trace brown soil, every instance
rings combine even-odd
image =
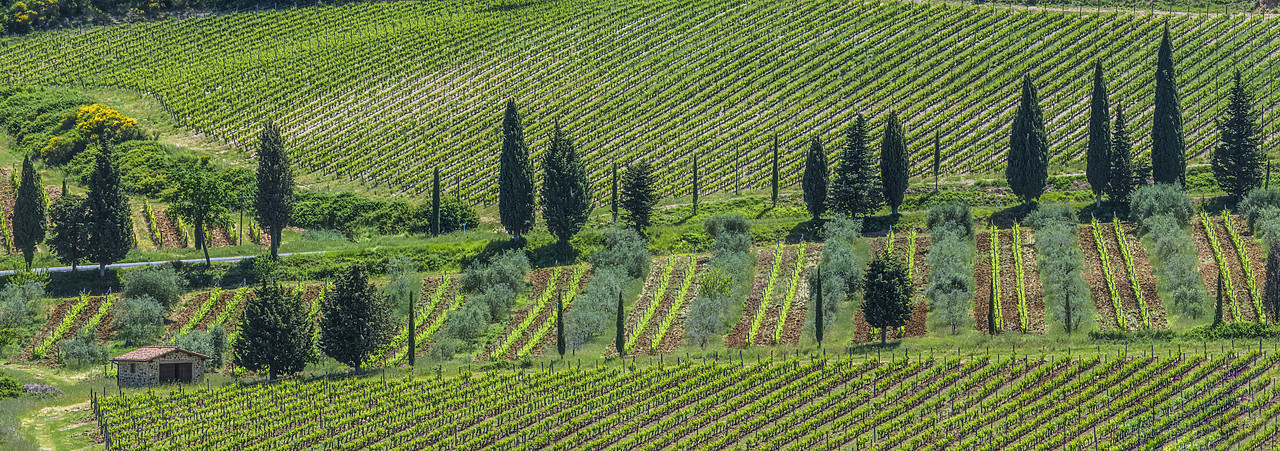
[[[1246,321],[1257,322],[1258,315],[1248,288],[1242,261],[1226,227],[1225,223],[1220,217],[1214,216],[1212,221],[1220,247],[1231,271],[1231,278],[1236,294],[1236,298],[1242,319]],[[1265,271],[1265,260],[1260,258],[1263,254],[1251,236],[1246,236],[1237,228],[1245,245],[1246,256],[1250,257],[1251,268],[1254,272],[1256,286],[1261,294],[1266,278],[1261,276]],[[1232,219],[1234,224],[1244,224],[1244,219],[1235,215]],[[1254,244],[1254,252],[1250,251],[1250,243]],[[1259,299],[1258,305],[1263,300]]]
[[[1229,321],[1256,321],[1256,315],[1252,308],[1250,296],[1241,263],[1228,233],[1224,228],[1224,224],[1219,217],[1210,217],[1210,223],[1222,254],[1231,283],[1237,304],[1236,309],[1229,306],[1230,298],[1223,298],[1228,305],[1224,305],[1224,320]],[[1200,221],[1195,220],[1196,229],[1192,231],[1197,243],[1198,251],[1203,243],[1204,249],[1201,255],[1202,265],[1206,252],[1210,262],[1214,262],[1214,271],[1205,278],[1207,291],[1213,300],[1217,297],[1217,267],[1213,252],[1207,238],[1206,231]],[[1235,317],[1234,312],[1238,307],[1240,318]]]
[[[164,247],[186,247],[182,237],[175,223],[167,216],[166,211],[155,209],[156,221],[157,226],[160,230],[161,235]]]
[[[234,244],[234,240],[229,231],[219,226],[214,228],[211,234],[212,236],[212,240],[211,247],[220,247],[229,246]]]
[[[25,361],[30,360],[32,350],[45,340],[56,326],[60,324],[70,307],[76,302],[78,302],[78,298],[71,298],[51,307],[49,315],[43,328],[32,339],[24,349],[18,354],[13,357],[13,361]]]
[[[789,246],[784,248],[782,261],[772,296],[761,322],[753,344],[758,346],[777,345],[778,342],[775,337],[777,322],[781,314],[782,305],[786,299],[795,267],[799,259],[798,247]],[[750,322],[755,318],[749,318]]]
[[[1034,246],[1034,236],[1030,230],[1022,230],[1023,237],[1022,248],[1017,251],[1022,253],[1026,301],[1029,319],[1029,333],[1043,334],[1047,332],[1046,317],[1046,308]]]
[[[96,314],[104,298],[99,296],[90,298],[87,305],[76,318],[72,326],[59,340],[65,340],[73,338],[87,325],[89,319]],[[73,305],[79,301],[79,297],[68,299],[59,305],[64,309],[58,316],[58,322],[49,321],[42,331],[39,342],[34,342],[28,349],[24,350],[25,359],[31,359],[30,351],[34,349],[34,346],[42,342],[62,320],[67,310]],[[39,363],[47,365],[58,365],[59,346],[55,343],[49,350],[46,355]]]
[[[49,186],[45,186],[44,189],[47,197],[50,203],[54,203],[61,199],[62,195],[62,191],[60,186],[55,186],[51,185]]]
[[[670,328],[662,339],[658,348],[658,353],[669,353],[675,351],[685,339],[685,323],[688,309],[693,300],[697,298],[699,286],[698,279],[704,271],[709,260],[707,257],[700,257],[697,261],[693,277],[695,277],[687,293],[677,317]]]
[[[1266,254],[1259,243],[1243,224],[1245,224],[1243,217],[1235,216],[1232,221],[1237,225],[1237,230],[1245,244],[1246,249],[1246,253],[1251,263],[1256,285],[1260,291],[1264,291],[1267,275]],[[1267,322],[1275,321],[1275,319],[1268,317]]]
[[[665,293],[659,294],[654,292],[660,282],[662,274],[669,259],[674,257],[666,257],[653,260],[640,297],[634,303],[624,322],[623,337],[631,337],[633,333],[633,328],[638,324],[639,320],[651,302],[661,302],[660,295],[665,297]],[[604,357],[618,357],[616,339],[613,339],[604,350]],[[673,265],[672,273],[675,273],[676,269]]]
[[[809,243],[806,247],[805,261],[796,290],[795,299],[786,321],[781,338],[781,343],[787,345],[799,345],[804,328],[805,320],[808,314],[808,307],[811,301],[809,297],[810,285],[808,279],[809,273],[815,268],[820,261],[822,243]]]
[[[661,323],[668,314],[677,297],[686,277],[693,276],[687,273],[689,257],[670,257],[676,260],[665,292],[661,294],[658,307],[644,330],[638,338],[635,347],[631,352],[634,355],[655,355],[661,351],[652,347],[652,342],[660,327]]]
[[[171,322],[167,322],[165,337],[168,338],[175,334],[187,323],[192,320],[196,312],[209,296],[209,292],[195,294],[196,295],[188,300],[185,307]]]
[[[1139,285],[1150,316],[1151,325],[1152,329],[1169,329],[1164,304],[1160,299],[1152,267],[1139,238],[1131,226],[1122,224],[1125,236],[1126,244],[1130,251]],[[1131,284],[1125,278],[1126,288],[1131,291]],[[1123,270],[1123,255],[1118,258]],[[1111,232],[1114,236],[1114,228]]]
[[[1207,296],[1212,300],[1218,295],[1217,284],[1219,269],[1211,247],[1208,242],[1206,232],[1201,221],[1197,218],[1192,218],[1192,237],[1196,247],[1199,258],[1199,271],[1204,282]],[[1225,308],[1224,315],[1224,319],[1230,320],[1230,310]]]
[[[557,340],[555,333],[548,333],[543,337],[542,341],[533,347],[530,351],[530,355],[534,357],[542,356],[547,350],[549,346]],[[591,270],[586,270],[583,274],[578,283],[578,291],[575,296],[581,295],[584,291],[592,276]],[[564,309],[564,313],[568,313],[573,308],[573,302],[565,303]],[[570,283],[566,281],[564,286],[566,291]]]
[[[116,329],[113,324],[114,320],[114,305],[122,300],[122,296],[116,295],[114,297],[112,310],[109,310],[98,325],[96,332],[99,343],[106,343],[116,331]]]
[[[536,328],[545,318],[547,311],[554,311],[554,297],[542,310],[532,311],[533,305],[516,310],[508,320],[503,332],[494,338],[485,351],[477,355],[476,362],[484,362],[489,360],[489,356],[495,349],[502,342],[510,335],[516,332],[513,330],[531,314],[537,317],[529,328]],[[554,284],[550,277],[554,274],[554,268],[543,268],[532,271],[527,278],[531,284],[531,288],[528,298],[530,304],[541,296],[549,287],[555,289],[556,284],[561,280],[568,281],[573,267],[562,269],[561,275]],[[509,358],[514,357],[514,352],[509,351],[504,357]],[[525,342],[529,337],[523,336],[517,340],[521,343]],[[568,276],[564,276],[565,269],[571,271]],[[522,335],[527,335],[529,331],[523,331]],[[512,348],[518,349],[514,344]]]
[[[0,207],[3,207],[3,213],[5,224],[4,230],[0,230],[8,239],[12,239],[13,233],[12,229],[14,208],[16,201],[16,196],[10,183],[10,171],[0,169],[0,201]],[[9,253],[16,253],[20,251],[15,247],[9,247]]]
[[[454,276],[444,276],[450,279],[449,287],[443,295],[439,302],[433,310],[429,312],[425,311],[418,313],[423,316],[422,325],[416,332],[416,336],[422,336],[434,321],[438,317],[446,312],[451,308],[453,301],[457,296],[460,281],[458,277]],[[442,280],[437,278],[433,281],[428,283],[424,283],[423,291],[420,297],[423,303],[427,302],[433,296],[438,285]],[[415,356],[422,355],[428,350],[434,341],[429,337],[421,347],[414,349]],[[406,346],[412,346],[412,343],[406,343]]]
[[[1089,284],[1098,316],[1097,322],[1101,330],[1112,330],[1118,328],[1115,315],[1115,310],[1111,302],[1110,294],[1101,265],[1100,257],[1090,225],[1081,225],[1078,229],[1078,234],[1085,261],[1084,275]]]
[[[195,330],[208,330],[211,324],[226,308],[228,304],[235,296],[236,289],[223,289],[219,296],[219,299],[215,301],[215,305],[210,309],[208,313],[197,325]]]
[[[762,301],[763,293],[767,285],[774,258],[775,248],[765,248],[759,250],[755,272],[756,276],[751,287],[740,318],[726,339],[726,347],[745,348],[750,326]]]

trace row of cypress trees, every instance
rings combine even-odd
[[[821,140],[817,137],[812,138],[802,178],[803,196],[809,212],[815,219],[828,212],[851,217],[862,217],[874,213],[886,202],[895,216],[903,201],[909,178],[908,153],[903,125],[896,112],[891,112],[885,127],[878,164],[869,144],[867,120],[860,113],[846,132],[845,149],[836,167],[834,180],[829,180],[828,164]],[[773,183],[776,194],[776,173]]]

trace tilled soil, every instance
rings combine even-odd
[[[1034,245],[1034,234],[1029,230],[1023,230],[1023,247],[1017,251],[1022,253],[1026,299],[1029,321],[1029,327],[1027,332],[1032,333],[1043,334],[1047,332],[1046,317],[1046,307]]]
[[[800,274],[800,279],[797,285],[795,297],[791,310],[787,317],[780,342],[787,345],[798,345],[802,336],[810,302],[810,294],[809,273],[815,269],[820,261],[822,247],[821,243],[807,243],[804,266]]]
[[[164,247],[186,247],[183,238],[174,222],[167,216],[167,212],[162,210],[155,210],[156,222],[160,232]]]
[[[535,357],[543,355],[551,344],[557,341],[556,333],[552,332],[545,335],[539,343],[530,349],[530,355]],[[575,293],[575,298],[582,293],[590,281],[593,273],[589,270],[583,272],[581,279],[578,284],[578,293]],[[573,307],[573,302],[566,302],[564,306],[564,313],[567,314]],[[565,281],[565,289],[567,289],[569,282]],[[554,320],[553,316],[550,320]]]
[[[1232,286],[1241,317],[1237,318],[1234,313],[1234,309],[1229,305],[1225,305],[1223,311],[1224,320],[1229,321],[1249,320],[1254,317],[1247,285],[1243,275],[1243,270],[1230,238],[1224,228],[1220,218],[1211,217],[1210,221],[1214,235],[1217,239]],[[1207,237],[1207,232],[1200,220],[1193,220],[1193,239],[1200,255],[1201,265],[1201,274],[1205,281],[1206,291],[1211,299],[1216,299],[1219,266]],[[1224,297],[1225,302],[1230,303],[1230,297]],[[1212,267],[1211,271],[1205,270]]]
[[[486,351],[477,355],[476,360],[480,362],[488,361],[489,356],[502,341],[515,332],[516,327],[531,314],[537,316],[526,330],[520,332],[520,336],[503,356],[508,359],[515,358],[517,352],[529,339],[531,334],[540,325],[550,317],[554,321],[555,303],[555,298],[553,294],[542,310],[532,311],[533,305],[514,311],[503,332],[487,347]],[[528,276],[532,286],[529,296],[530,303],[539,298],[549,289],[556,290],[562,290],[572,277],[574,267],[563,267],[557,278],[553,281],[554,268],[545,268],[534,271]]]
[[[755,313],[761,304],[775,257],[775,248],[767,248],[758,250],[755,278],[751,287],[740,318],[726,339],[727,347],[746,348],[749,331]]]
[[[1230,271],[1232,284],[1237,305],[1241,318],[1232,320],[1257,322],[1258,316],[1253,306],[1253,300],[1249,291],[1242,262],[1239,258],[1239,254],[1221,217],[1213,216],[1211,220],[1219,245]],[[1260,292],[1263,286],[1257,278],[1260,267],[1265,273],[1265,262],[1254,259],[1250,262],[1251,268],[1255,273],[1255,282]],[[1242,218],[1233,217],[1233,222],[1242,222]],[[1249,248],[1246,244],[1246,256]],[[1224,309],[1224,316],[1226,311],[1232,309]],[[1242,236],[1242,241],[1246,238]]]
[[[1140,239],[1131,226],[1121,225],[1124,231],[1126,243],[1130,251],[1139,285],[1150,316],[1151,325],[1152,329],[1168,329],[1167,314],[1163,303],[1160,299],[1152,267]],[[1123,256],[1120,256],[1122,267],[1123,265]],[[1130,283],[1128,290],[1132,290]]]
[[[785,247],[782,261],[772,294],[753,343],[758,346],[777,345],[778,341],[775,336],[777,329],[777,322],[780,318],[782,307],[785,302],[796,266],[800,257],[797,247]],[[798,301],[793,297],[793,304]]]
[[[10,239],[14,236],[12,231],[14,209],[16,202],[16,196],[10,183],[11,171],[0,169],[0,177],[3,177],[0,181],[0,204],[3,208],[3,213],[5,224],[4,230],[0,230],[0,232]],[[14,246],[9,249],[10,253],[15,253],[20,251]]]
[[[627,315],[623,327],[623,338],[631,337],[641,317],[652,302],[662,302],[661,298],[665,293],[654,293],[660,281],[668,261],[671,257],[653,259],[640,297],[633,303],[630,311]],[[616,338],[610,341],[604,352],[605,357],[614,358],[618,357]],[[673,267],[673,273],[677,270]]]
[[[209,298],[210,292],[196,293],[196,295],[187,301],[185,308],[167,324],[165,336],[167,338],[177,333],[184,325],[193,320],[193,317],[200,307]]]
[[[1100,257],[1090,225],[1081,225],[1078,229],[1078,234],[1085,261],[1084,275],[1089,285],[1098,316],[1098,323],[1101,330],[1113,330],[1118,328],[1114,309],[1101,265]]]
[[[690,287],[682,304],[677,318],[662,339],[658,349],[658,353],[669,353],[675,351],[685,339],[685,321],[687,317],[687,311],[693,301],[698,295],[699,286],[698,279],[704,271],[709,260],[709,257],[699,257],[696,264],[694,277],[695,278]]]
[[[218,298],[213,306],[205,316],[197,325],[195,330],[207,330],[211,324],[226,308],[229,302],[234,298],[236,289],[225,289],[221,291]]]
[[[79,300],[75,298],[71,298],[52,307],[49,315],[44,327],[37,333],[23,350],[12,359],[15,361],[25,361],[30,360],[32,350],[45,340],[57,325],[61,323],[62,319],[73,304]]]
[[[630,352],[634,355],[657,355],[660,351],[651,344],[663,321],[669,313],[686,278],[694,275],[688,274],[688,259],[693,257],[671,257],[676,259],[670,278],[669,284],[661,295],[660,304],[644,330],[638,338],[635,348]]]

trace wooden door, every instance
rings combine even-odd
[[[186,383],[192,383],[192,363],[180,363],[176,365],[177,373],[176,378],[179,382]]]
[[[159,383],[170,383],[178,380],[178,364],[159,364]]]

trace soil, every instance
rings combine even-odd
[[[795,297],[791,310],[787,318],[780,340],[782,344],[791,345],[799,345],[801,338],[810,303],[810,286],[808,277],[820,261],[822,247],[821,243],[808,243],[806,249],[804,266],[799,275],[800,279],[797,285]]]
[[[1097,323],[1102,331],[1118,329],[1115,314],[1115,310],[1111,303],[1110,294],[1106,284],[1106,280],[1102,270],[1100,257],[1090,225],[1083,225],[1078,228],[1078,235],[1084,256],[1085,266],[1084,275],[1089,284],[1098,317]]]
[[[96,314],[104,298],[103,296],[90,298],[86,307],[80,312],[72,326],[60,340],[72,339],[86,325],[91,317]],[[50,348],[44,359],[39,362],[51,366],[59,364],[59,346],[56,344]],[[68,308],[75,303],[79,302],[79,298],[72,298],[64,302]],[[57,323],[49,323],[56,325]]]
[[[661,298],[655,301],[656,294],[655,290],[660,281],[668,260],[674,257],[658,258],[653,260],[640,297],[634,303],[624,322],[623,334],[624,338],[632,336],[634,328],[645,311],[652,302],[661,302]],[[618,354],[616,348],[616,339],[610,341],[604,352],[605,358],[616,358]],[[675,269],[673,266],[673,274]]]
[[[658,353],[669,353],[675,351],[685,340],[685,322],[689,306],[698,295],[699,286],[698,279],[704,271],[709,260],[707,257],[699,257],[697,261],[693,277],[695,278],[688,291],[676,319],[660,343],[658,349]]]
[[[60,186],[55,186],[51,185],[49,186],[45,186],[44,189],[47,197],[50,203],[54,203],[61,199],[62,195],[62,191]]]
[[[1249,293],[1240,260],[1228,233],[1224,228],[1224,224],[1219,217],[1211,217],[1210,222],[1227,267],[1227,273],[1230,278],[1241,318],[1236,318],[1230,305],[1224,305],[1223,316],[1226,321],[1256,321],[1256,314],[1253,310]],[[1201,273],[1204,278],[1207,292],[1211,299],[1216,299],[1217,289],[1218,266],[1202,223],[1198,220],[1193,220],[1193,237],[1196,242],[1201,261]],[[1207,263],[1212,266],[1212,270],[1206,274]],[[1230,298],[1224,298],[1225,302],[1230,303]]]
[[[1243,217],[1235,216],[1232,221],[1237,225],[1237,230],[1245,244],[1246,249],[1246,253],[1251,263],[1256,285],[1261,292],[1266,285],[1267,270],[1266,259],[1266,254],[1263,250],[1260,244],[1248,230],[1247,227],[1242,227],[1238,225],[1245,224]],[[1267,317],[1268,322],[1275,320],[1273,318]]]
[[[0,232],[10,239],[13,235],[12,226],[13,216],[16,200],[16,196],[9,181],[11,173],[5,170],[0,170],[0,177],[4,178],[0,182],[0,207],[3,207],[3,213],[5,224],[5,228]],[[16,253],[20,251],[15,247],[9,247],[9,253]]]
[[[1151,325],[1152,329],[1168,329],[1167,317],[1165,307],[1159,296],[1155,279],[1153,269],[1139,238],[1131,226],[1121,225],[1124,231],[1126,243],[1130,251],[1139,285],[1150,316]]]
[[[768,302],[766,310],[759,327],[753,344],[758,346],[771,345],[777,345],[778,341],[775,336],[778,320],[790,286],[795,267],[800,256],[798,252],[798,246],[784,248],[782,261],[771,298]],[[754,320],[753,316],[748,320]]]
[[[186,324],[193,319],[193,317],[199,308],[208,298],[210,294],[209,291],[197,294],[187,302],[186,307],[174,318],[172,322],[167,323],[165,337],[168,338],[175,334]]]
[[[1196,247],[1199,258],[1198,268],[1205,285],[1206,294],[1211,300],[1215,299],[1218,294],[1217,285],[1217,280],[1219,269],[1211,247],[1208,242],[1206,232],[1201,221],[1197,218],[1193,218],[1192,223],[1192,237]],[[1229,320],[1230,316],[1230,309],[1224,309],[1224,320]]]
[[[1241,260],[1224,222],[1219,216],[1213,216],[1211,220],[1220,247],[1228,266],[1237,304],[1237,308],[1241,317],[1233,320],[1257,322],[1258,318],[1248,286]],[[1250,264],[1254,271],[1261,269],[1265,272],[1265,262],[1257,259],[1251,259]],[[1261,293],[1264,280],[1259,280],[1255,271],[1255,281],[1256,285]],[[1233,217],[1233,223],[1243,223],[1243,218]],[[1224,316],[1229,309],[1224,308]],[[1246,256],[1248,253],[1248,247],[1246,243]],[[1242,236],[1242,241],[1246,238]]]
[[[726,346],[733,348],[745,348],[750,326],[762,301],[763,293],[767,285],[775,254],[775,248],[766,248],[758,251],[758,257],[755,272],[756,276],[751,287],[740,318],[726,339]]]
[[[416,336],[422,336],[427,330],[437,317],[444,314],[451,308],[453,301],[457,296],[460,282],[457,276],[448,276],[450,280],[449,288],[445,292],[434,310],[430,312],[420,312],[423,317],[422,326],[418,328]],[[423,291],[420,299],[425,303],[433,295],[441,280],[436,278],[434,282],[424,283]],[[414,349],[415,356],[420,356],[426,353],[433,342],[432,337],[429,337],[424,341],[422,346]]]
[[[211,234],[212,236],[212,240],[211,247],[220,247],[229,246],[234,244],[234,239],[228,231],[219,226],[214,228]]]
[[[175,223],[169,218],[164,210],[155,210],[157,228],[159,228],[164,247],[186,247],[182,237]]]
[[[1034,234],[1029,230],[1022,230],[1023,237],[1022,246],[1018,251],[1022,253],[1026,301],[1029,319],[1029,333],[1043,334],[1047,332],[1046,317],[1046,308],[1034,245]]]
[[[196,325],[195,330],[207,330],[210,325],[226,307],[230,301],[234,298],[236,289],[223,289],[220,294],[214,305],[200,322]]]
[[[534,357],[542,356],[547,350],[551,343],[554,343],[557,339],[555,333],[548,333],[543,337],[542,341],[535,346],[530,351],[530,355]],[[582,294],[590,280],[592,275],[589,269],[583,273],[581,280],[578,283],[579,290],[575,297]],[[573,302],[565,303],[564,312],[567,314],[573,308]],[[568,282],[565,283],[566,290],[568,286]]]
[[[635,347],[631,352],[634,355],[655,355],[661,351],[652,347],[652,342],[660,327],[662,322],[670,312],[673,305],[686,278],[693,274],[687,274],[689,257],[670,257],[676,260],[665,292],[661,294],[658,307],[644,330],[638,338]]]
[[[57,325],[60,324],[64,316],[72,305],[79,300],[76,298],[71,298],[53,306],[50,311],[48,318],[43,328],[35,335],[27,346],[25,346],[21,352],[13,357],[13,361],[25,361],[30,360],[32,352],[36,346],[43,342]]]

